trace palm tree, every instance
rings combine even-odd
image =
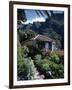
[[[21,22],[22,20],[24,22],[27,20],[26,14],[24,9],[19,9],[17,10],[17,20],[18,20],[18,22]],[[52,16],[54,16],[53,11],[47,11],[47,10],[35,10],[36,13],[39,17],[43,16],[43,17],[46,15],[50,19],[52,17],[50,15],[51,14]],[[49,13],[51,13],[49,14]]]
[[[38,17],[44,16],[42,17],[46,16],[50,22],[55,23],[58,25],[60,25],[60,21],[55,18],[55,15],[53,11],[41,10],[35,10],[36,13]],[[17,14],[17,20],[18,24],[21,24],[21,22],[25,22],[27,19],[26,14],[24,9],[18,9]]]

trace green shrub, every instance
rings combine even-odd
[[[42,64],[42,68],[46,71],[50,70],[50,68],[48,64],[46,63],[44,64]]]
[[[35,56],[35,60],[41,60],[41,56],[42,55],[38,54]]]
[[[55,52],[56,51],[52,52],[50,56],[50,60],[56,63],[59,63],[60,59],[57,53]]]
[[[27,48],[26,47],[22,47],[18,41],[17,50],[17,77],[18,75],[17,80],[29,80],[33,79],[34,74],[33,65],[32,67],[32,62],[31,58],[27,58],[26,55]]]
[[[42,70],[46,73],[48,71],[52,72],[51,73],[51,77],[55,79],[56,78],[63,78],[64,76],[64,68],[62,64],[57,64],[52,61],[45,59],[41,60],[39,60],[35,61],[38,66],[39,66],[42,72]]]
[[[19,81],[20,80],[24,80],[25,78],[25,81],[28,77],[27,78],[29,68],[28,70],[28,67],[27,60],[25,59],[20,60],[22,59],[18,60],[17,67],[17,72]]]
[[[55,78],[63,78],[64,76],[64,66],[61,64],[57,64],[51,61],[49,61],[49,65],[52,73],[52,77]]]
[[[28,55],[29,49],[25,46],[23,46],[22,49],[22,56],[25,57]]]

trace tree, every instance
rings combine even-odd
[[[21,22],[25,22],[27,20],[26,16],[25,11],[24,9],[18,9],[17,12],[17,20],[18,24],[21,24]]]
[[[35,32],[31,30],[26,30],[24,31],[20,29],[18,31],[18,39],[20,42],[21,43],[24,41],[29,39],[35,36],[37,34]]]

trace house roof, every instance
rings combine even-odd
[[[39,35],[34,36],[36,37],[31,38],[31,40],[35,40],[46,41],[52,42],[53,40],[50,38],[46,36],[38,34]]]

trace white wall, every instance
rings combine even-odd
[[[0,90],[8,90],[9,88],[8,89],[9,84],[8,80],[9,82],[9,0],[0,0]],[[47,89],[52,90],[62,90],[66,89],[67,90],[71,90],[72,88],[72,77],[71,78],[71,85],[69,86],[58,86],[54,87],[56,86],[51,87],[47,87],[37,88],[29,88],[24,90],[41,90],[39,89],[45,90],[49,90]],[[66,4],[66,3],[71,5],[71,11],[72,11],[72,0],[21,0],[24,1],[31,1],[36,2],[34,1],[39,2],[45,2],[48,3],[46,2],[51,3],[62,3]],[[71,63],[71,69],[72,67],[72,61]],[[71,18],[71,24],[72,22],[72,17]],[[71,30],[72,30],[72,26],[71,25]],[[72,42],[71,41],[71,46],[72,46]],[[72,16],[72,12],[71,12],[71,16]],[[71,71],[71,77],[72,75],[72,73]],[[72,55],[71,58],[72,60]],[[20,0],[16,0],[18,1]],[[72,31],[71,32],[72,35]],[[72,51],[72,47],[71,48]],[[21,90],[20,88],[19,90]],[[71,37],[72,39],[72,36]]]

